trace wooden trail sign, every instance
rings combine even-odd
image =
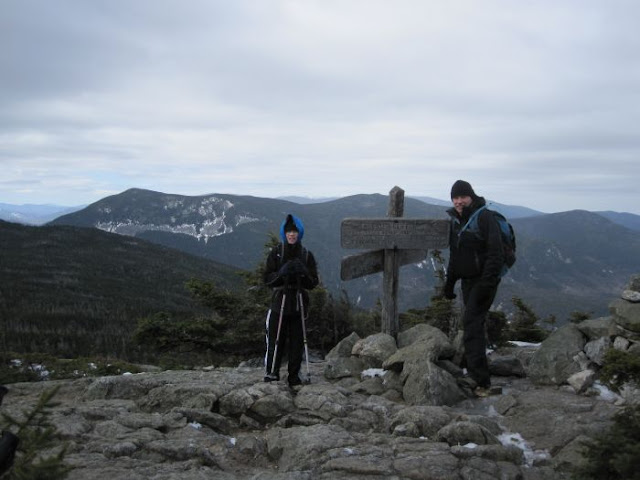
[[[382,323],[382,332],[397,337],[399,326],[398,322],[397,301],[399,266],[419,262],[426,258],[429,249],[447,248],[449,239],[449,220],[411,219],[402,218],[404,209],[404,191],[396,186],[389,192],[390,200],[387,218],[343,219],[341,227],[341,244],[343,248],[362,249],[368,248],[377,249],[342,258],[341,267],[341,277],[344,281],[383,271]]]
[[[346,248],[410,249],[417,250],[427,250],[431,248],[447,248],[448,242],[449,221],[426,219],[387,218],[378,219],[367,218],[365,219],[346,219],[342,220],[341,239],[341,247]]]

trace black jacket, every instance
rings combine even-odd
[[[451,218],[450,247],[450,257],[447,272],[447,282],[453,283],[459,279],[478,279],[488,286],[498,285],[504,261],[504,256],[499,225],[492,212],[486,209],[480,212],[478,219],[478,226],[479,232],[471,232],[466,230],[460,234],[460,232],[471,216],[476,210],[487,204],[483,197],[475,197],[473,202],[469,207],[465,207],[461,216],[453,207],[447,211]]]
[[[315,288],[319,283],[316,261],[312,253],[306,249],[299,242],[293,245],[282,243],[273,248],[267,258],[263,279],[265,284],[273,289],[272,304],[271,309],[279,313],[282,303],[283,294],[287,295],[284,313],[293,314],[300,312],[298,293],[302,293],[305,315],[308,311],[308,294],[306,290]],[[288,275],[281,275],[281,267],[290,262],[295,262],[297,258],[304,267],[303,272],[298,272]]]

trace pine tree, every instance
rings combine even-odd
[[[53,399],[60,387],[55,387],[42,393],[36,405],[30,410],[23,411],[21,418],[13,417],[6,413],[2,413],[4,429],[10,431],[20,439],[13,466],[2,478],[2,480],[60,480],[66,478],[71,468],[63,462],[66,452],[66,446],[60,446],[55,427],[50,422],[51,409],[57,405]],[[57,449],[57,453],[49,454]]]

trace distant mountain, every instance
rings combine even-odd
[[[254,269],[263,260],[268,234],[278,232],[280,223],[288,212],[303,218],[306,229],[304,243],[317,256],[322,282],[334,293],[346,292],[354,302],[367,307],[373,306],[381,293],[381,274],[346,282],[339,279],[340,258],[357,252],[342,249],[340,245],[340,223],[346,217],[385,217],[389,199],[382,195],[356,195],[322,203],[302,205],[282,200],[230,195],[213,195],[190,197],[133,189],[97,202],[80,211],[58,218],[53,223],[97,228],[112,232],[139,237],[193,254],[246,269]],[[502,282],[497,303],[506,310],[511,309],[511,296],[518,295],[542,316],[555,314],[561,323],[573,311],[591,311],[598,315],[606,314],[608,301],[620,291],[631,275],[640,272],[640,235],[593,213],[576,211],[557,214],[541,214],[520,218],[509,216],[517,231],[518,257],[516,264]],[[433,291],[435,265],[431,260],[402,267],[399,297],[401,309],[425,306]],[[424,218],[446,218],[445,206],[430,205],[412,198],[405,198],[405,217]]]
[[[241,284],[238,269],[135,238],[108,233],[99,230],[66,226],[33,227],[0,221],[0,314],[2,318],[4,345],[11,345],[23,351],[68,351],[70,356],[90,354],[95,351],[124,357],[131,353],[122,332],[132,332],[139,317],[163,311],[177,314],[191,314],[199,309],[185,287],[185,282],[192,278],[208,280],[226,288],[235,289]]]
[[[282,200],[289,201],[295,203],[301,204],[322,203],[335,200],[340,197],[321,197],[317,198],[297,196],[284,196],[282,197],[277,197],[277,199]]]
[[[636,231],[640,231],[640,216],[635,214],[615,212],[611,211],[604,211],[600,212],[595,212],[601,215],[617,224]]]
[[[340,224],[345,217],[385,217],[388,209],[388,197],[381,195],[357,195],[323,203],[302,205],[282,200],[221,194],[192,197],[160,193],[137,189],[131,189],[117,195],[103,199],[78,212],[58,218],[51,224],[98,228],[106,231],[139,237],[193,254],[253,271],[264,259],[264,249],[269,233],[278,234],[281,222],[289,212],[302,217],[306,230],[304,243],[315,255],[319,262],[319,270],[324,284],[336,294],[345,289],[354,300],[364,305],[373,305],[380,292],[379,278],[372,277],[344,283],[340,280],[340,258],[357,252],[342,250],[340,243]],[[408,198],[405,202],[405,216],[446,218],[445,209]],[[412,305],[426,301],[425,292],[414,289],[412,281],[402,286],[401,299]],[[422,284],[434,281],[418,271]]]
[[[616,224],[600,215],[582,210],[576,210],[511,221],[518,235],[519,259],[513,276],[521,282],[515,293],[538,305],[564,298],[566,304],[583,305],[575,310],[590,311],[603,315],[608,311],[597,305],[605,306],[613,293],[611,287],[619,291],[623,288],[632,274],[640,272],[640,235],[636,232]]]
[[[428,204],[442,206],[451,207],[451,201],[444,200],[426,196],[413,196],[410,198],[414,198],[418,200]]]
[[[508,218],[520,218],[540,215],[544,215],[544,213],[525,207],[501,204],[500,203],[488,201],[490,204],[490,208],[500,212]],[[300,204],[323,203],[340,199],[337,197],[330,197],[316,198],[293,196],[284,196],[277,199],[289,201]],[[443,206],[448,208],[451,207],[451,201],[443,200],[432,197],[424,196],[413,196],[409,197],[430,205]],[[640,217],[637,218],[640,222]]]
[[[487,200],[489,208],[500,212],[508,219],[543,215],[543,213],[526,207],[507,205]],[[411,197],[429,204],[436,205],[445,206],[449,208],[452,206],[451,201],[442,200],[431,197],[418,196],[420,197]]]
[[[42,225],[60,216],[77,211],[85,207],[83,206],[70,207],[54,205],[34,205],[30,204],[20,205],[15,205],[0,203],[0,220],[30,225]]]

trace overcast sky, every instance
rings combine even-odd
[[[460,177],[471,182],[477,193],[501,203],[527,206],[547,213],[575,209],[628,211],[640,215],[640,1],[543,0],[531,1],[501,0],[316,0],[3,0],[0,4],[0,203],[87,204],[134,187],[187,195],[225,193],[271,197],[290,195],[318,197],[387,192],[397,184],[409,195],[448,199],[451,184]]]

